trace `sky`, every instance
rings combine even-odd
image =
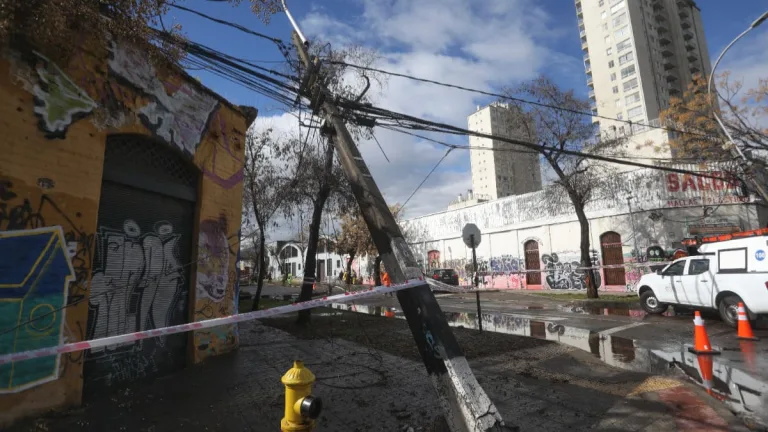
[[[514,86],[544,73],[563,88],[571,88],[586,98],[587,90],[574,2],[569,0],[289,0],[288,7],[309,39],[330,41],[332,49],[354,44],[376,49],[380,57],[377,68],[488,91]],[[359,142],[361,152],[386,200],[391,203],[404,202],[446,151],[445,147],[380,128],[375,131],[389,162],[374,141]],[[493,99],[476,94],[390,76],[384,88],[371,93],[374,104],[391,110],[463,127],[467,126],[467,116]],[[208,21],[181,10],[173,10],[166,19],[181,24],[184,33],[191,40],[276,70],[284,70],[283,57],[273,43]],[[406,218],[443,211],[452,199],[471,188],[469,151],[452,151],[406,206]],[[768,8],[764,0],[698,0],[712,62],[730,41]],[[235,104],[251,105],[259,109],[258,128],[271,127],[291,133],[298,133],[298,120],[288,107],[202,70],[189,70],[204,84]],[[730,50],[717,71],[731,70],[733,78],[743,79],[748,86],[768,74],[768,23],[754,31]],[[202,0],[187,0],[183,5],[289,42],[292,27],[284,13],[276,14],[267,25],[250,12],[247,0],[236,7],[226,3]],[[295,223],[281,222],[281,227],[270,234],[271,240],[294,237]],[[467,137],[457,143],[466,144]]]

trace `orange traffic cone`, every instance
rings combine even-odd
[[[699,311],[695,311],[694,322],[695,327],[694,332],[694,348],[689,348],[689,352],[696,354],[720,354],[719,351],[712,349],[709,339],[704,326],[704,322]]]
[[[697,358],[702,379],[702,384],[708,394],[713,395],[712,387],[713,373],[713,361],[711,355],[697,355]]]
[[[746,313],[745,307],[743,303],[739,301],[738,306],[738,329],[737,338],[743,340],[759,340],[754,335]]]

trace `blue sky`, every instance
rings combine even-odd
[[[550,76],[562,87],[573,88],[585,96],[587,90],[582,63],[575,8],[572,0],[288,0],[290,9],[307,35],[331,41],[335,47],[353,43],[375,48],[383,56],[378,66],[385,69],[492,91],[504,85],[514,85],[542,73]],[[382,129],[376,134],[392,163],[387,163],[377,146],[369,141],[360,143],[361,150],[387,200],[391,202],[403,202],[445,152],[442,148]],[[466,117],[478,106],[490,101],[485,97],[426,84],[419,84],[392,77],[382,91],[375,93],[375,103],[384,107],[465,127]],[[190,39],[235,56],[259,62],[266,67],[282,68],[282,56],[273,44],[178,10],[172,10],[170,14]],[[725,45],[768,8],[765,0],[698,0],[713,61]],[[453,152],[408,205],[407,216],[411,217],[443,210],[450,200],[471,187],[468,153]],[[234,103],[256,106],[260,111],[259,125],[274,127],[295,133],[298,127],[296,118],[285,113],[287,107],[206,72],[189,71],[208,86]],[[756,82],[758,76],[768,77],[768,23],[731,50],[719,70],[728,69],[748,83]],[[219,2],[188,0],[183,5],[289,42],[291,26],[284,14],[277,14],[266,25],[248,10],[248,0],[237,7]]]

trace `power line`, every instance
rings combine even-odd
[[[387,120],[394,120],[394,124],[384,123],[389,126],[397,126],[409,129],[437,132],[463,136],[473,136],[505,142],[537,151],[543,154],[549,152],[581,157],[624,165],[692,175],[720,179],[719,177],[677,168],[666,167],[630,161],[574,150],[552,148],[526,141],[478,132],[438,122],[428,120],[360,103],[344,98],[339,98],[339,105],[346,108],[361,111],[367,114],[376,115],[378,119]]]
[[[342,65],[362,70],[384,74],[412,80],[460,90],[499,98],[550,109],[573,113],[574,114],[598,118],[637,126],[640,125],[653,129],[657,129],[682,134],[695,135],[703,137],[711,137],[708,135],[661,126],[656,126],[640,122],[636,122],[600,115],[594,113],[576,110],[515,97],[498,93],[486,91],[448,83],[385,70],[381,69],[353,64],[341,61],[330,61],[330,63]]]
[[[439,161],[436,164],[432,169],[415,189],[408,198],[401,206],[403,209],[409,201],[424,184],[439,166],[447,157],[451,152],[454,148],[449,148]]]

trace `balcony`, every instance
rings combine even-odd
[[[583,55],[583,59],[585,62],[589,62],[590,60],[589,54],[587,53]]]
[[[669,57],[673,55],[674,54],[670,48],[668,46],[661,48],[661,53],[663,57]]]
[[[677,80],[678,78],[672,73],[667,73],[666,76],[666,81],[669,83]]]
[[[595,92],[594,90],[590,90],[588,94],[590,99],[593,101],[596,101],[596,97]]]
[[[588,51],[588,47],[587,40],[584,38],[583,37],[581,46],[583,51]]]
[[[687,10],[688,9],[681,9],[678,11],[678,15],[682,18],[687,18],[690,16]]]
[[[687,58],[689,62],[694,62],[698,60],[698,58],[694,51],[689,51],[687,55]]]
[[[589,74],[590,72],[591,74],[591,63],[587,62],[585,62],[585,72]]]
[[[666,15],[663,10],[660,10],[655,12],[654,17],[658,22],[666,21]]]
[[[689,67],[690,70],[692,74],[697,74],[701,72],[701,68],[696,64],[691,64]]]
[[[678,84],[674,82],[667,82],[667,87],[669,94],[674,96],[678,96],[682,94],[682,92]]]
[[[676,2],[678,7],[681,8],[689,7],[690,5],[688,1],[686,0],[677,0],[677,2]]]
[[[693,40],[694,36],[690,31],[686,31],[684,32],[683,33],[683,38],[687,41]]]
[[[659,35],[658,40],[661,46],[667,45],[671,43],[671,39],[666,34],[660,35],[662,34]]]
[[[682,28],[687,30],[687,29],[691,28],[691,23],[687,20],[681,20],[681,26]]]
[[[659,35],[663,34],[668,32],[668,28],[663,24],[659,24],[657,27],[657,31]]]
[[[693,40],[686,42],[685,47],[686,50],[689,51],[695,51],[697,48]]]
[[[664,70],[670,70],[676,67],[676,64],[674,63],[672,59],[664,59],[662,62],[662,63]]]
[[[591,74],[590,74],[588,75],[587,76],[587,84],[591,89],[594,85],[593,78]]]
[[[581,7],[579,6],[577,6],[576,9],[577,13],[577,17],[582,18],[583,16],[583,12]]]

